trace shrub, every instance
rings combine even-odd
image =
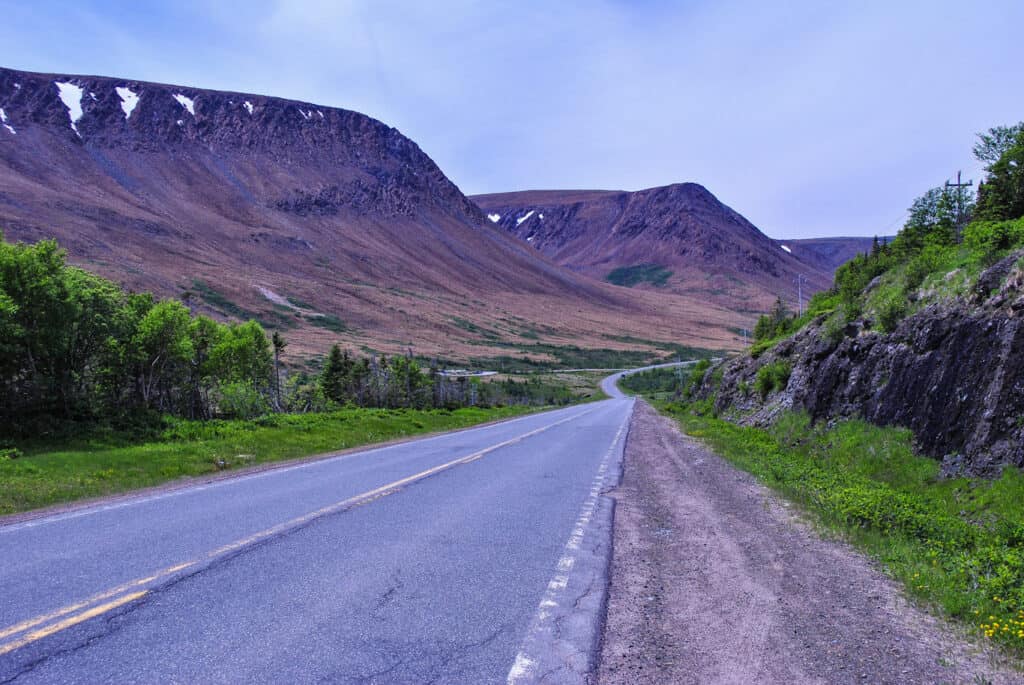
[[[270,408],[265,398],[250,382],[230,382],[219,385],[219,398],[218,405],[219,413],[228,418],[245,419],[255,418],[269,412]]]
[[[763,365],[757,372],[755,382],[755,388],[764,400],[771,392],[784,390],[788,384],[788,381],[791,374],[791,366],[788,362],[781,360],[776,361]]]
[[[901,320],[907,315],[907,301],[902,290],[893,287],[889,287],[882,291],[876,299],[876,310],[879,328],[884,332],[888,333],[893,331]]]
[[[972,250],[979,251],[989,255],[1024,245],[1024,218],[1010,221],[976,221],[967,226],[964,230],[964,244]]]
[[[704,359],[695,364],[691,372],[686,386],[683,391],[683,396],[687,398],[693,398],[699,390],[703,382],[704,377],[711,364],[709,360]]]

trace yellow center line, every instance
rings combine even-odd
[[[45,637],[87,620],[135,600],[145,595],[149,591],[142,591],[126,595],[108,603],[98,606],[54,624],[28,634],[20,639],[0,646],[0,655],[2,655]]]
[[[0,630],[0,641],[44,623],[62,617],[134,589],[165,579],[184,569],[194,566],[201,560],[208,562],[324,516],[363,505],[399,491],[405,486],[454,467],[475,461],[490,453],[521,441],[562,424],[582,417],[596,410],[590,409],[469,454],[316,510],[217,548],[198,559],[188,561],[163,569],[149,576],[128,582],[52,612],[29,619]],[[144,595],[148,590],[126,595],[30,633],[21,638],[0,646],[1,655],[127,603]]]
[[[193,566],[196,562],[190,561],[169,567],[145,578],[134,580],[114,588],[92,596],[87,599],[43,615],[38,616],[18,623],[0,631],[0,639],[22,632],[43,623],[82,609],[98,602],[173,574],[188,567]]]

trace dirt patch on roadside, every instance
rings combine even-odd
[[[841,542],[821,539],[770,491],[693,440],[681,434],[674,422],[657,414],[648,404],[638,401],[632,421],[621,486],[611,494],[616,500],[613,558],[608,612],[596,682],[603,684],[644,683],[1019,683],[1023,674],[996,663],[990,653],[968,642],[944,622],[909,604],[896,585],[871,562]]]

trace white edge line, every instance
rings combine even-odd
[[[535,682],[535,669],[538,663],[536,656],[531,653],[531,643],[540,640],[542,634],[551,630],[548,625],[551,614],[550,609],[559,606],[560,596],[567,587],[569,579],[568,574],[576,560],[576,555],[591,520],[606,479],[609,460],[616,449],[632,415],[631,409],[625,417],[600,463],[591,488],[585,500],[563,553],[556,565],[556,570],[539,604],[538,609],[523,640],[506,680],[507,685],[520,685]]]

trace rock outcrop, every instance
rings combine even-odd
[[[771,422],[779,411],[789,409],[806,411],[816,421],[858,416],[878,425],[898,425],[912,430],[919,451],[942,461],[945,473],[995,475],[1004,463],[1024,467],[1024,268],[1024,250],[1008,257],[981,274],[970,296],[928,306],[903,320],[891,334],[872,331],[861,320],[830,336],[820,320],[757,358],[746,356],[723,362],[718,387],[712,387],[713,371],[706,376],[702,391],[706,397],[714,392],[717,411],[744,424],[763,425]],[[777,361],[790,367],[787,386],[761,399],[755,389],[758,368]]]

